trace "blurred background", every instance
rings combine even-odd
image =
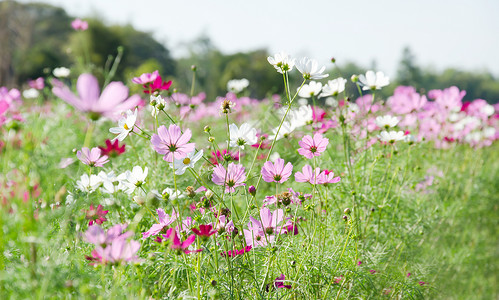
[[[28,79],[48,76],[54,68],[62,66],[71,68],[74,79],[82,72],[91,72],[97,75],[112,62],[121,46],[124,52],[114,80],[129,82],[132,77],[156,70],[174,82],[174,86],[184,92],[190,90],[192,73],[190,65],[197,65],[196,91],[205,91],[209,100],[225,93],[227,80],[246,77],[250,82],[249,91],[253,97],[261,98],[281,90],[282,80],[266,60],[267,56],[283,50],[294,57],[308,56],[327,66],[331,79],[341,76],[348,78],[371,69],[390,75],[392,84],[382,91],[382,96],[390,96],[397,85],[412,85],[423,93],[433,88],[444,88],[454,85],[467,91],[464,101],[480,98],[492,103],[499,102],[499,19],[496,15],[499,11],[499,0],[459,1],[400,1],[396,0],[376,1],[365,0],[351,1],[275,1],[197,0],[187,1],[77,0],[13,1],[0,1],[0,86],[23,86]],[[87,31],[75,31],[70,24],[77,17],[90,23]],[[299,74],[295,74],[295,80],[300,81]],[[82,64],[82,57],[90,63]],[[336,64],[330,62],[334,56]]]

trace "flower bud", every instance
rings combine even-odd
[[[256,194],[256,190],[255,186],[251,185],[248,189],[248,192],[254,197]]]
[[[358,82],[358,76],[354,74],[354,75],[351,76],[351,81],[355,83]]]
[[[351,211],[350,208],[345,208],[344,213],[347,215],[349,215]]]
[[[204,128],[204,131],[208,133],[211,131],[211,127],[208,125],[207,124]]]
[[[193,198],[196,194],[193,187],[192,186],[188,186],[186,189],[187,196],[191,198]]]
[[[212,136],[211,135],[208,139],[209,142],[211,143],[215,141],[215,138]]]
[[[345,222],[348,221],[348,217],[345,215],[342,217]]]
[[[196,71],[197,70],[197,66],[195,65],[191,65],[191,69],[192,71]]]
[[[336,62],[336,59],[333,57],[332,56],[331,61],[333,64]]]
[[[214,194],[213,191],[209,190],[205,192],[205,194],[206,198],[210,199],[212,198]]]

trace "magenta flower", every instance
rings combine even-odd
[[[216,165],[213,170],[214,170],[212,176],[212,180],[216,185],[225,186],[225,193],[235,192],[235,187],[241,186],[245,185],[244,181],[246,180],[245,169],[242,165],[238,164],[230,163],[227,170],[220,164]]]
[[[91,203],[89,210],[86,213],[86,219],[89,220],[89,226],[91,226],[95,223],[99,225],[108,220],[104,217],[108,212],[108,210],[104,211],[103,206],[99,204],[95,209]]]
[[[310,165],[306,165],[302,168],[302,172],[296,172],[295,175],[295,181],[300,182],[308,182],[312,184],[321,184],[319,183],[319,179],[318,177],[320,173],[320,168],[316,168],[314,172],[311,166]]]
[[[152,83],[143,85],[144,89],[144,91],[143,92],[147,94],[152,93],[159,93],[160,91],[167,90],[169,89],[172,83],[172,81],[163,81],[161,76],[159,74],[157,77]]]
[[[175,211],[176,210],[173,210],[171,216],[165,213],[165,212],[162,208],[157,209],[159,224],[153,224],[151,228],[147,231],[142,233],[144,239],[154,235],[156,235],[162,231],[162,230],[170,225],[177,219],[178,215]]]
[[[207,238],[216,233],[217,233],[217,231],[213,229],[212,225],[210,224],[206,225],[199,225],[199,229],[195,228],[190,229],[198,236]]]
[[[249,245],[240,250],[237,249],[233,250],[225,251],[219,254],[223,257],[227,257],[226,256],[230,257],[234,257],[238,255],[242,255],[245,253],[249,252],[252,248],[253,247]]]
[[[77,158],[85,164],[89,165],[91,167],[102,167],[105,163],[109,162],[108,158],[109,157],[105,155],[101,156],[101,151],[102,150],[97,147],[92,148],[91,150],[87,147],[83,147],[81,151],[79,149],[77,152]]]
[[[282,183],[288,180],[292,173],[293,165],[289,162],[284,166],[284,159],[278,158],[274,163],[267,161],[263,166],[261,172],[263,180],[267,182],[273,182]]]
[[[299,144],[302,148],[298,149],[298,153],[309,159],[313,158],[313,156],[318,156],[325,151],[329,141],[328,139],[323,137],[321,133],[316,133],[313,138],[311,136],[307,135],[303,137]]]
[[[171,238],[171,248],[178,251],[179,252],[183,252],[187,254],[189,254],[195,252],[201,252],[202,250],[203,249],[192,250],[188,250],[188,247],[195,241],[196,235],[194,234],[190,235],[184,242],[181,242],[179,236],[178,236],[176,231],[173,231],[170,238]]]
[[[54,94],[80,111],[90,113],[90,117],[95,120],[102,116],[115,120],[120,119],[120,113],[133,108],[140,104],[142,101],[138,95],[134,95],[128,98],[128,88],[120,82],[112,82],[107,85],[101,95],[99,84],[96,77],[86,73],[79,76],[76,87],[79,95],[75,96],[68,87],[58,80],[54,79],[52,82],[54,86],[52,90]]]
[[[284,283],[285,279],[285,275],[283,274],[282,274],[277,278],[276,278],[274,282],[274,286],[277,288],[282,288],[291,289],[291,285],[285,285]]]
[[[173,162],[174,158],[179,159],[186,157],[188,153],[189,153],[195,150],[195,143],[188,143],[192,135],[190,129],[188,129],[182,134],[180,127],[172,124],[168,129],[163,125],[158,128],[158,134],[153,134],[151,140],[152,145],[154,150],[160,154],[164,155],[163,159],[168,162]]]
[[[133,83],[144,85],[149,83],[155,81],[156,79],[159,75],[159,71],[157,70],[152,73],[145,73],[141,75],[138,77],[134,77],[132,80]]]
[[[88,29],[88,24],[87,22],[82,20],[78,18],[71,22],[71,25],[74,30],[80,31],[84,31]]]
[[[119,144],[119,140],[117,139],[113,142],[110,141],[112,140],[106,139],[105,143],[107,147],[99,146],[99,149],[101,149],[103,155],[107,155],[111,157],[116,157],[120,155],[125,152],[125,144],[124,144],[120,146]]]

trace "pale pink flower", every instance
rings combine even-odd
[[[335,177],[333,171],[325,170],[323,170],[319,175],[317,179],[317,183],[319,184],[338,183],[341,179],[339,176]]]
[[[87,22],[82,20],[78,18],[71,22],[71,25],[74,30],[80,31],[84,31],[88,29],[88,24]]]
[[[308,182],[312,184],[319,184],[319,180],[318,177],[320,173],[320,168],[316,168],[314,172],[311,166],[310,165],[306,165],[302,168],[302,172],[296,172],[295,175],[295,181],[300,182]]]
[[[311,136],[307,135],[303,137],[299,144],[302,148],[298,149],[298,153],[309,159],[313,158],[313,156],[318,156],[325,151],[329,141],[328,139],[323,137],[321,133],[316,133],[313,138]]]
[[[159,75],[159,71],[157,70],[152,73],[145,73],[141,75],[138,77],[134,77],[132,80],[133,83],[139,84],[143,85],[155,81]]]
[[[162,231],[162,230],[170,225],[177,219],[178,215],[175,211],[176,210],[173,210],[171,216],[165,213],[165,212],[162,208],[157,209],[159,224],[153,224],[151,228],[147,231],[142,233],[144,239],[154,235],[156,235]]]
[[[212,179],[213,182],[218,185],[223,186],[225,185],[225,193],[235,192],[235,187],[241,186],[245,185],[244,181],[246,180],[245,168],[239,164],[229,163],[227,170],[220,164],[216,165],[213,170]]]
[[[288,180],[292,173],[293,165],[289,162],[284,166],[284,159],[278,158],[274,163],[267,161],[263,166],[261,172],[263,180],[267,182],[273,182],[282,183]]]
[[[128,98],[128,89],[122,82],[112,82],[107,85],[101,95],[99,84],[96,77],[90,74],[80,74],[76,87],[79,96],[75,96],[69,88],[60,81],[55,79],[52,82],[54,86],[52,90],[54,94],[80,111],[90,113],[91,119],[97,119],[102,116],[115,120],[120,118],[120,113],[138,106],[142,101],[138,95],[134,95]]]
[[[97,147],[92,148],[91,150],[87,147],[83,147],[81,151],[79,150],[78,150],[76,155],[79,160],[85,164],[89,165],[91,167],[103,167],[103,165],[109,161],[107,156],[105,155],[101,156],[101,151],[102,150]]]
[[[190,129],[188,129],[182,134],[180,127],[172,124],[168,129],[163,125],[158,128],[158,134],[153,134],[151,140],[152,145],[154,150],[160,154],[164,155],[163,159],[168,162],[172,162],[176,159],[180,159],[186,157],[188,153],[194,151],[195,147],[195,143],[188,143],[192,135]]]

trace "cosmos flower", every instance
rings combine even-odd
[[[329,74],[322,74],[325,70],[325,66],[322,66],[319,70],[318,62],[314,59],[310,59],[307,57],[303,57],[296,65],[296,67],[300,73],[302,73],[304,79],[309,80],[309,79],[318,80],[325,78],[329,76]]]
[[[388,131],[382,131],[378,136],[378,139],[379,137],[380,141],[390,143],[388,144],[393,144],[397,141],[403,140],[405,139],[405,135],[403,131],[392,131],[386,132]]]
[[[185,158],[179,159],[175,159],[175,161],[169,165],[173,168],[174,166],[175,174],[178,175],[183,175],[185,172],[187,168],[194,168],[195,163],[201,159],[203,155],[203,150],[201,150],[196,153],[195,150],[193,151],[188,153]]]
[[[347,80],[341,77],[338,78],[333,80],[329,80],[327,84],[322,88],[322,92],[319,97],[324,97],[331,96],[336,97],[337,95],[345,90],[345,85],[347,81]]]
[[[214,230],[211,224],[207,224],[209,225],[199,225],[199,229],[195,228],[190,229],[198,236],[203,237],[209,237],[217,232],[218,231]]]
[[[108,139],[105,141],[106,147],[100,146],[99,147],[101,150],[102,155],[106,155],[110,157],[116,157],[120,155],[125,152],[125,143],[121,146],[119,146],[119,140],[115,138],[114,142],[110,142],[112,141]]]
[[[314,172],[311,166],[310,165],[306,165],[302,168],[302,172],[296,172],[295,175],[295,181],[300,182],[308,182],[312,184],[319,184],[318,179],[318,177],[320,173],[320,168],[317,167]]]
[[[173,209],[171,216],[165,213],[166,212],[162,209],[160,207],[157,211],[159,223],[155,224],[153,224],[151,228],[147,231],[142,233],[144,239],[154,235],[156,235],[162,231],[165,228],[169,226],[178,218],[178,214]]]
[[[257,130],[247,123],[243,123],[239,128],[234,124],[229,124],[230,142],[230,147],[238,147],[244,149],[244,145],[251,145],[255,144],[258,140],[257,135]]]
[[[128,96],[128,89],[122,82],[111,82],[105,87],[101,95],[99,84],[97,78],[90,74],[84,73],[79,76],[76,87],[79,95],[75,96],[69,88],[61,82],[55,79],[52,82],[54,86],[52,90],[54,94],[80,111],[89,113],[91,118],[95,120],[102,116],[114,120],[118,119],[121,113],[135,107],[140,104],[142,100],[138,95]]]
[[[316,133],[313,138],[308,135],[304,136],[301,141],[299,141],[300,148],[298,149],[298,153],[309,159],[313,158],[315,156],[320,156],[321,153],[325,151],[328,144],[329,144],[329,140],[327,138],[323,138],[322,134]]]
[[[88,24],[87,22],[82,20],[78,18],[77,18],[71,22],[71,25],[74,30],[79,31],[84,31],[88,29]]]
[[[176,125],[171,124],[168,129],[163,125],[158,128],[158,134],[153,134],[151,140],[152,145],[154,150],[160,154],[164,155],[163,159],[168,162],[173,162],[174,158],[177,159],[185,158],[189,152],[194,151],[195,147],[195,143],[188,143],[192,135],[190,129],[188,129],[182,134],[180,127]]]
[[[302,89],[298,88],[298,95],[301,97],[306,98],[310,98],[314,96],[318,96],[320,94],[322,90],[322,83],[320,82],[312,81],[308,84],[304,84],[301,88]]]
[[[295,59],[291,59],[287,54],[283,52],[278,53],[273,56],[275,57],[269,56],[267,59],[270,64],[274,66],[274,67],[278,72],[282,74],[285,72],[290,72],[293,68],[295,64]]]
[[[137,117],[137,110],[136,108],[134,112],[130,111],[132,110],[127,110],[126,112],[126,116],[122,117],[118,122],[118,126],[110,128],[108,132],[115,134],[119,135],[112,140],[115,141],[117,140],[122,141],[127,137],[129,133],[133,131]]]
[[[104,211],[103,206],[99,204],[96,209],[92,203],[89,208],[90,209],[86,211],[86,214],[85,219],[90,220],[88,225],[91,226],[95,223],[99,225],[108,220],[104,216],[109,212],[108,210]]]
[[[213,169],[212,180],[216,185],[225,186],[225,193],[235,192],[235,188],[239,186],[243,186],[245,185],[244,181],[246,180],[245,168],[239,164],[229,163],[227,170],[220,164],[216,165]]]
[[[386,115],[384,116],[380,116],[376,117],[375,122],[378,127],[387,129],[391,127],[395,127],[399,122],[400,121],[398,117],[395,117],[390,115]]]
[[[78,150],[76,155],[79,160],[85,164],[90,166],[91,167],[102,167],[105,163],[109,162],[108,158],[109,157],[105,155],[101,156],[101,150],[97,147],[92,148],[91,150],[87,147],[83,147],[81,151],[79,150]]]
[[[102,180],[99,176],[92,174],[90,176],[87,174],[83,174],[80,178],[80,180],[76,181],[76,188],[81,191],[85,192],[90,193],[94,191],[102,184]]]
[[[142,74],[138,77],[134,77],[132,80],[133,83],[144,85],[152,82],[156,80],[156,79],[159,75],[159,71],[157,70],[152,73],[144,73]]]
[[[236,93],[236,94],[241,92],[246,88],[249,86],[249,80],[245,79],[247,78],[244,78],[240,79],[233,79],[228,81],[227,84],[227,90],[230,92]]]
[[[284,166],[284,159],[278,158],[275,163],[268,161],[263,165],[261,172],[263,181],[270,182],[282,183],[288,180],[292,173],[293,165],[289,162]]]
[[[53,75],[56,77],[61,78],[65,78],[69,76],[70,74],[70,69],[63,67],[58,67],[53,70]]]
[[[124,191],[125,193],[130,194],[134,192],[137,187],[141,187],[145,182],[145,180],[148,174],[148,169],[146,166],[143,171],[140,166],[134,166],[132,171],[127,170],[125,173],[118,175],[118,179],[120,183],[120,189]]]
[[[195,252],[201,252],[202,250],[203,249],[192,250],[188,250],[189,246],[193,244],[195,240],[196,236],[195,234],[190,235],[185,241],[181,242],[180,239],[175,230],[174,229],[170,236],[171,242],[171,249],[177,250],[179,252],[184,252],[185,254],[189,254]]]
[[[385,76],[384,73],[379,71],[375,73],[371,70],[368,70],[365,75],[363,74],[359,75],[358,79],[359,81],[360,86],[361,84],[363,90],[375,90],[380,89],[385,86],[389,85],[390,82],[389,77]]]

